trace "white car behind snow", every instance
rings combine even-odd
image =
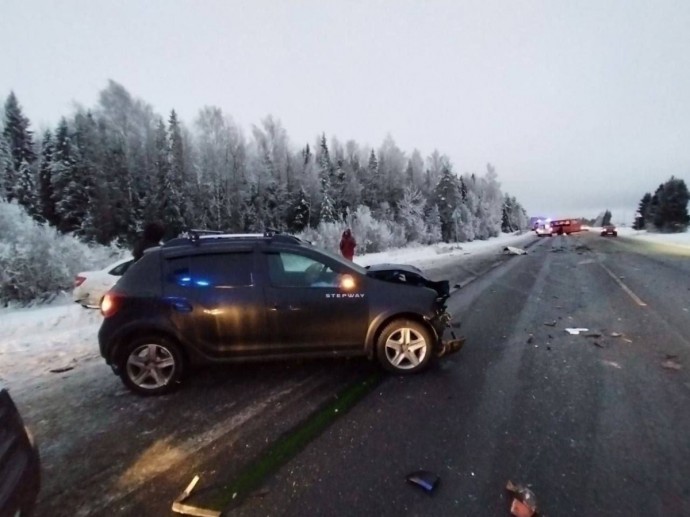
[[[135,260],[132,258],[127,258],[116,262],[99,271],[91,271],[81,272],[76,275],[74,283],[73,297],[74,301],[88,308],[98,308],[101,300],[105,294],[117,281],[126,271]]]

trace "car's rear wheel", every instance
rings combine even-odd
[[[392,322],[385,327],[379,337],[377,344],[377,352],[378,360],[385,369],[391,372],[401,374],[410,374],[419,372],[427,367],[431,358],[433,349],[433,341],[431,332],[423,325],[415,321],[404,319],[400,319]]]
[[[184,366],[184,358],[179,346],[170,339],[160,336],[151,336],[135,339],[125,348],[119,370],[123,383],[132,391],[141,395],[160,395],[171,391],[176,388],[180,381]]]

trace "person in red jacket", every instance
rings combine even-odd
[[[356,245],[356,241],[352,235],[351,231],[348,227],[343,233],[340,243],[340,250],[342,255],[347,259],[353,261],[354,252]]]

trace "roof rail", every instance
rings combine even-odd
[[[193,229],[181,233],[179,237],[170,240],[163,244],[164,247],[172,247],[190,243],[199,246],[205,236],[209,241],[213,241],[217,239],[266,239],[270,242],[278,242],[296,244],[311,244],[310,242],[293,235],[285,233],[279,230],[268,228],[262,233],[231,233],[222,231]]]
[[[192,229],[187,231],[188,237],[194,244],[198,243],[202,235],[221,235],[225,232],[219,231],[210,230],[196,229]]]

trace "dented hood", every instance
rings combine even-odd
[[[379,264],[366,267],[367,271],[367,276],[381,280],[415,286],[421,286],[433,289],[437,292],[439,296],[445,298],[450,295],[450,290],[449,281],[445,280],[441,281],[432,281],[425,276],[422,270],[412,265],[400,264]]]

